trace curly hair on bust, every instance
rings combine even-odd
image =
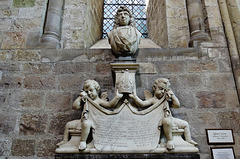
[[[120,26],[119,23],[118,17],[119,13],[123,11],[127,11],[129,14],[129,16],[130,20],[128,25],[134,27],[135,27],[135,23],[136,25],[134,18],[134,17],[129,9],[125,6],[120,6],[117,11],[115,15],[114,24],[114,28],[113,26],[114,29]]]

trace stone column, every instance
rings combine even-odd
[[[188,12],[188,16],[190,28],[190,40],[189,45],[191,46],[193,45],[193,41],[208,41],[210,40],[210,36],[205,32],[204,20],[202,4],[201,0],[186,0],[187,8]]]
[[[48,3],[47,13],[46,15],[44,29],[43,35],[41,39],[41,43],[44,47],[51,48],[56,48],[60,47],[61,26],[62,16],[63,10],[64,0],[49,0]]]
[[[237,86],[237,90],[239,99],[240,99],[240,62],[239,54],[237,48],[237,42],[235,38],[232,24],[230,19],[228,6],[226,2],[226,0],[218,0],[218,2],[221,14],[223,21],[223,23],[225,27],[225,32],[228,43],[228,44],[230,55],[231,62],[236,85]]]

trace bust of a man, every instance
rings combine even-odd
[[[108,38],[113,52],[117,57],[122,56],[131,56],[137,51],[141,38],[141,34],[134,26],[134,19],[130,11],[127,7],[123,6],[120,6],[118,9],[116,14],[115,17],[114,25],[114,29],[108,33]]]

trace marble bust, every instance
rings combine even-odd
[[[116,16],[115,14],[114,29],[108,33],[108,40],[114,55],[118,57],[120,56],[124,56],[125,57],[134,55],[138,48],[141,38],[141,33],[135,28],[134,23],[134,19],[130,11],[127,7],[123,6],[120,6],[117,11]]]

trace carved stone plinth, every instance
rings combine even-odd
[[[144,154],[124,153],[122,154],[57,154],[55,155],[55,159],[87,159],[91,158],[104,159],[114,158],[115,159],[123,159],[121,158],[128,159],[165,159],[200,159],[200,155],[195,153],[196,154],[188,153],[184,153],[166,154]]]
[[[136,91],[135,78],[135,74],[139,67],[139,64],[135,63],[112,63],[111,65],[112,69],[115,73],[115,82],[116,84],[115,89],[119,91],[119,93],[129,93],[129,94],[135,91]]]

